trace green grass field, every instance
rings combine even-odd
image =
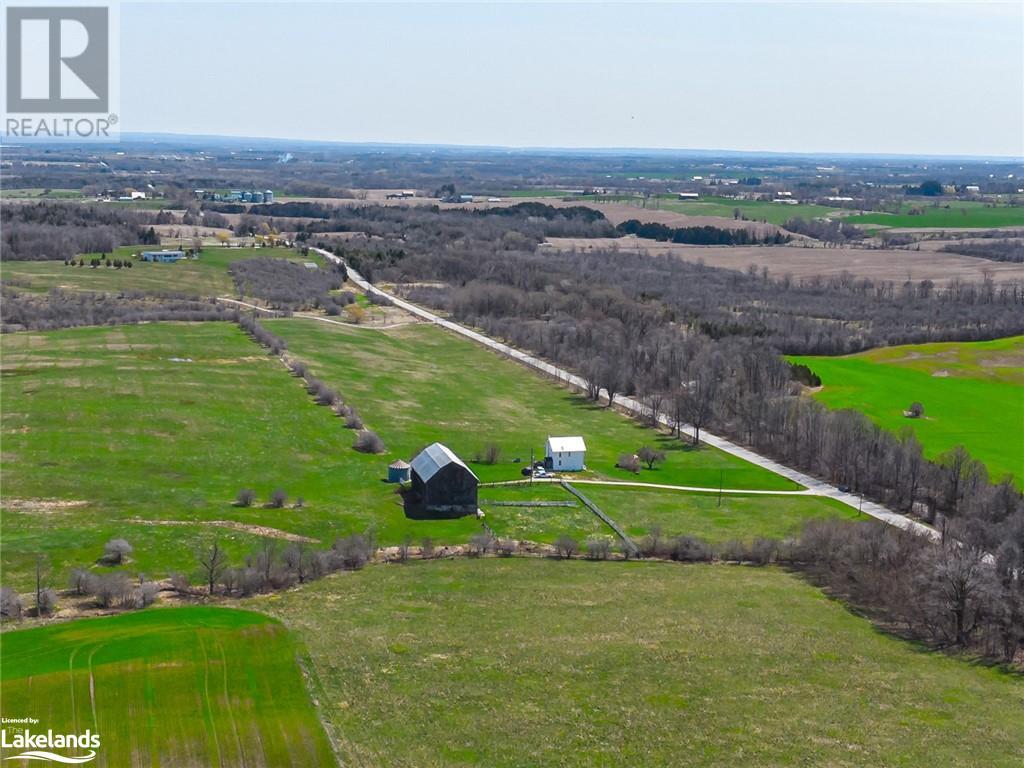
[[[920,201],[913,203],[904,203],[900,214],[880,213],[868,213],[848,216],[843,220],[858,225],[871,225],[902,228],[988,228],[1024,226],[1024,206],[1012,206],[986,207],[984,203],[969,201],[942,201],[938,207],[934,207],[928,202]],[[911,208],[919,208],[923,213],[916,215],[909,215]]]
[[[574,196],[567,190],[556,189],[548,188],[526,188],[514,190],[506,190],[498,193],[494,196],[509,198],[528,198],[541,197],[560,198]]]
[[[696,536],[714,544],[735,540],[748,541],[757,537],[783,538],[797,534],[808,520],[826,517],[841,519],[857,519],[857,511],[836,501],[815,496],[783,496],[771,498],[767,503],[763,496],[723,494],[719,505],[718,494],[698,494],[666,490],[621,489],[581,484],[580,490],[623,528],[631,537],[640,538],[657,526],[665,536],[684,535]]]
[[[0,195],[0,199],[78,199],[82,197],[80,190],[72,189],[21,188],[23,189],[4,189]]]
[[[1024,682],[1018,677],[929,652],[882,633],[798,578],[773,568],[484,558],[374,568],[338,576],[254,603],[279,617],[305,641],[325,692],[323,717],[342,739],[340,760],[348,765],[445,766],[681,765],[846,766],[975,765],[1017,767],[1024,761]]]
[[[896,431],[907,425],[914,429],[928,456],[932,457],[961,443],[977,458],[984,462],[995,480],[1010,472],[1020,485],[1024,480],[1024,336],[986,342],[968,343],[945,343],[889,347],[844,357],[794,357],[789,359],[806,364],[821,377],[824,386],[814,397],[833,408],[852,408],[862,411],[884,427]],[[901,414],[914,400],[922,403],[926,413],[924,419],[907,419]]]
[[[314,405],[299,382],[231,324],[164,324],[7,334],[0,337],[2,356],[3,465],[4,583],[26,589],[35,552],[49,555],[60,587],[70,566],[94,564],[108,538],[126,537],[135,548],[130,569],[158,578],[173,569],[191,572],[196,547],[216,535],[236,562],[258,544],[261,525],[329,544],[339,536],[375,527],[382,545],[430,536],[440,543],[463,543],[480,528],[476,520],[416,521],[406,519],[394,487],[383,481],[388,463],[441,439],[470,461],[492,439],[504,447],[500,464],[470,464],[483,480],[516,479],[532,448],[539,457],[548,432],[582,433],[589,443],[588,462],[593,470],[622,480],[635,477],[613,467],[618,454],[647,442],[664,444],[670,456],[666,464],[635,479],[714,487],[722,476],[727,487],[782,489],[794,487],[790,482],[712,449],[692,450],[586,401],[473,344],[427,325],[410,325],[384,332],[289,319],[267,323],[316,374],[339,389],[389,446],[386,455],[368,456],[352,450],[353,435],[329,409]],[[487,507],[488,522],[500,535],[548,542],[565,533],[583,537],[603,530],[582,508]],[[277,486],[306,501],[302,509],[237,508],[231,504],[240,488],[253,488],[261,504]],[[791,499],[766,497],[755,502],[766,510],[783,509]],[[515,498],[516,490],[482,492],[482,498]]]
[[[55,287],[59,288],[100,292],[130,290],[149,292],[179,292],[202,296],[235,295],[237,291],[227,269],[232,262],[258,257],[274,257],[322,263],[322,258],[315,254],[303,258],[295,250],[283,248],[230,248],[206,247],[198,259],[171,263],[134,262],[130,269],[99,268],[65,266],[62,261],[5,261],[0,268],[0,275],[5,279],[16,278],[22,290],[45,292]],[[141,250],[167,248],[172,246],[126,246],[115,249],[110,258],[129,259]],[[100,254],[87,254],[82,257],[88,263],[91,258]]]
[[[661,209],[668,210],[695,216],[715,216],[733,219],[735,210],[739,209],[742,216],[755,221],[763,220],[773,224],[781,225],[793,218],[809,219],[827,216],[835,213],[835,209],[812,204],[802,204],[794,205],[754,200],[735,200],[723,197],[708,197],[695,201],[679,200],[673,196],[666,196],[658,202]]]
[[[109,618],[90,619],[1,634],[0,681],[3,717],[38,717],[32,732],[78,733],[88,728],[102,740],[93,766],[131,766],[335,766],[337,762],[312,704],[297,663],[301,649],[279,622],[249,611],[203,607],[152,610]],[[67,756],[87,754],[87,750],[53,750]],[[21,750],[4,749],[0,755],[7,760]],[[4,725],[12,737],[15,727]]]
[[[535,458],[542,458],[546,436],[582,434],[587,442],[587,469],[609,478],[718,488],[720,476],[727,487],[779,490],[798,489],[792,482],[707,446],[695,451],[685,443],[657,433],[555,385],[548,380],[471,343],[427,325],[414,323],[382,334],[306,320],[263,320],[264,326],[286,339],[293,355],[309,363],[317,375],[333,385],[358,408],[365,420],[383,436],[393,454],[407,458],[422,446],[439,439],[468,461],[490,441],[502,446],[501,462],[492,466],[476,464],[472,467],[483,481],[518,479],[521,465],[512,462],[516,457],[527,463],[533,450]],[[652,473],[644,469],[638,477],[614,466],[622,453],[634,451],[646,442],[664,448],[669,458]]]

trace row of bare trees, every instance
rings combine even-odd
[[[1,288],[0,317],[3,332],[26,330],[44,330],[93,325],[133,324],[158,321],[196,321],[233,320],[236,316],[235,311],[210,300],[174,293],[150,294],[128,291],[115,294],[63,290],[56,288],[42,294],[17,288],[5,283]]]
[[[285,365],[294,376],[303,380],[307,392],[317,405],[330,407],[339,418],[343,419],[346,427],[356,431],[353,448],[359,452],[375,454],[383,453],[386,449],[383,439],[375,432],[367,428],[357,410],[351,404],[346,403],[338,391],[313,374],[307,363],[284,354],[288,346],[285,341],[266,329],[252,316],[243,315],[238,318],[239,326],[255,341],[267,349],[271,354],[284,357]]]

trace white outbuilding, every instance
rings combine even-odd
[[[579,436],[553,437],[549,436],[546,441],[545,452],[545,466],[554,471],[579,471],[585,469],[584,461],[586,448],[583,438]]]

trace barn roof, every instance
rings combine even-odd
[[[586,452],[586,447],[582,436],[575,436],[553,437],[549,436],[547,440],[549,450],[556,452]]]
[[[441,443],[435,442],[424,449],[412,461],[411,466],[422,481],[426,482],[440,470],[451,463],[462,467],[476,479],[476,475],[449,449]]]

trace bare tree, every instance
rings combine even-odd
[[[57,592],[51,588],[47,588],[37,593],[36,612],[38,616],[51,615],[56,608],[57,604]]]
[[[23,609],[23,605],[19,594],[10,587],[5,586],[0,589],[0,618],[19,619],[22,617]]]
[[[209,546],[204,548],[197,553],[197,559],[204,575],[204,580],[208,587],[208,594],[212,596],[216,584],[227,567],[227,555],[215,539]]]
[[[636,455],[642,462],[646,463],[648,470],[652,469],[655,463],[665,462],[666,456],[665,452],[653,448],[645,445],[638,449]]]
[[[373,430],[364,429],[358,433],[352,447],[359,452],[377,454],[385,452],[385,446],[383,441]]]
[[[574,538],[568,535],[562,535],[556,540],[555,545],[556,550],[561,558],[570,559],[574,557],[579,552],[579,542]]]
[[[133,549],[131,545],[123,538],[116,538],[108,541],[104,546],[104,562],[116,565],[123,564],[126,558],[132,553]]]
[[[640,459],[638,455],[634,454],[621,454],[616,464],[616,466],[636,474],[640,471]]]
[[[69,586],[74,593],[80,596],[90,594],[94,591],[95,587],[96,575],[87,569],[83,568],[74,568],[70,571],[69,578]]]
[[[34,570],[35,572],[35,596],[37,609],[37,613],[41,615],[43,611],[43,593],[46,588],[44,585],[50,573],[50,566],[49,559],[43,554],[36,554]]]
[[[491,442],[486,445],[484,449],[483,459],[483,463],[490,465],[494,465],[499,461],[501,453],[501,447],[497,443]]]
[[[118,572],[101,575],[97,580],[95,594],[97,604],[101,607],[106,608],[125,604],[130,599],[132,592],[132,586],[126,574]]]
[[[492,547],[494,539],[493,535],[485,531],[474,534],[470,539],[468,550],[469,556],[478,557],[486,553]]]
[[[587,540],[585,545],[587,558],[593,560],[607,560],[609,556],[611,548],[611,543],[606,537],[596,537]]]
[[[421,542],[421,559],[433,559],[435,552],[435,546],[432,537],[424,537]]]

